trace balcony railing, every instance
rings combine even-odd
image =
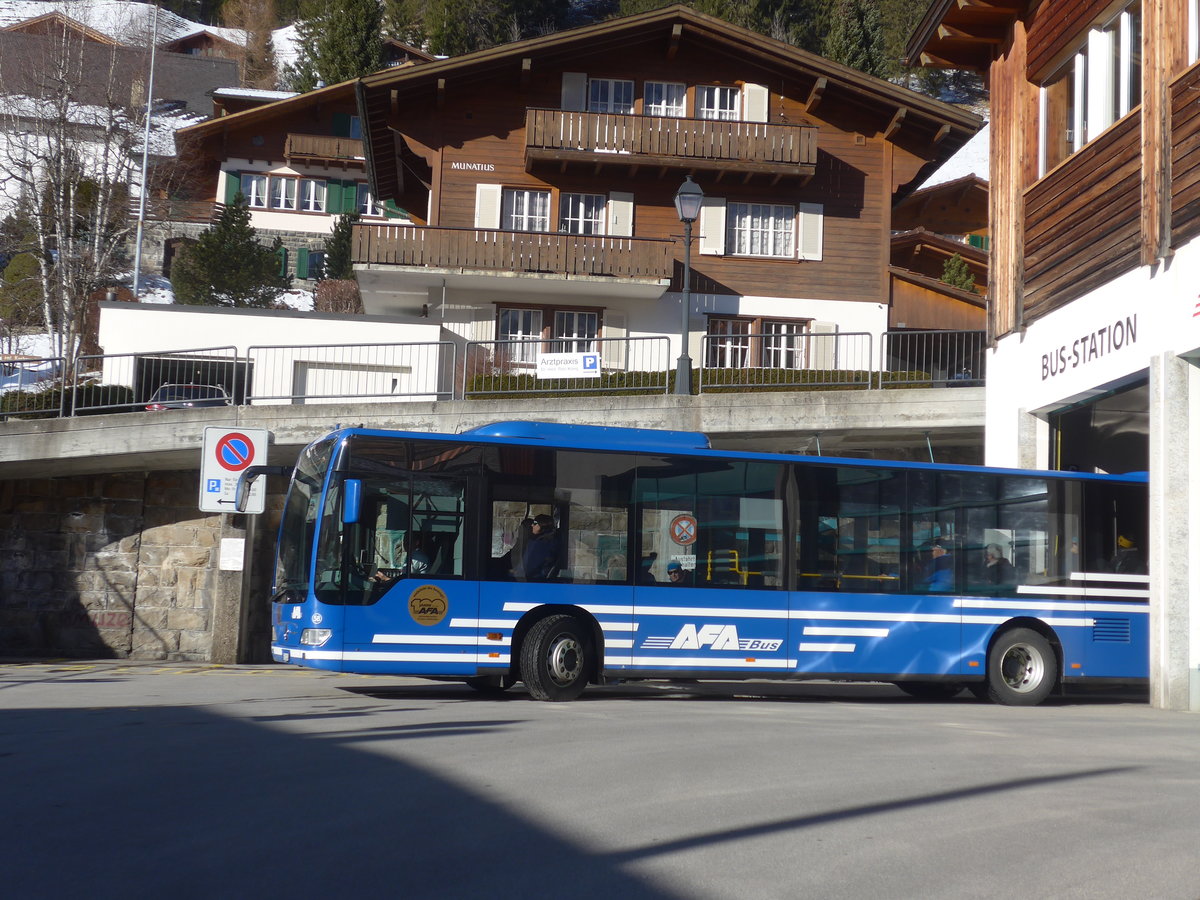
[[[672,241],[663,240],[534,232],[510,232],[493,230],[440,228],[417,226],[357,225],[354,229],[354,263],[512,272],[549,273],[578,276],[598,276],[661,281],[670,279],[673,270]]]
[[[320,135],[296,134],[288,134],[285,143],[284,155],[287,161],[302,160],[349,162],[362,162],[364,158],[363,141],[355,139]]]
[[[813,126],[584,112],[547,109],[528,109],[526,121],[526,158],[568,159],[578,153],[616,154],[618,158],[607,161],[634,164],[649,162],[687,161],[692,167],[716,166],[805,175],[814,172],[817,159],[817,128]]]

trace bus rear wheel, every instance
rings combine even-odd
[[[582,693],[588,681],[592,661],[589,637],[583,624],[573,615],[560,614],[549,616],[535,623],[526,636],[521,648],[520,659],[521,679],[534,699],[546,701],[563,701],[575,699]]]
[[[1015,628],[1000,635],[989,652],[987,676],[988,696],[996,703],[1017,706],[1031,706],[1039,704],[1051,693],[1058,681],[1058,664],[1055,652],[1045,637],[1035,631],[1025,628]]]
[[[948,700],[958,695],[963,690],[963,685],[958,683],[937,682],[904,681],[906,682],[894,682],[895,686],[908,695],[918,699],[927,700]]]

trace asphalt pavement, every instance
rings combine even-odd
[[[0,663],[0,832],[4,851],[0,893],[13,898],[117,897],[672,898],[1200,898],[1200,716],[1151,710],[1143,694],[1071,696],[1031,709],[998,707],[964,695],[944,703],[913,700],[889,685],[645,682],[590,689],[570,704],[532,702],[520,686],[494,700],[461,685],[402,678],[333,675],[292,668],[146,664],[111,662]]]

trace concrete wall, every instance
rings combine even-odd
[[[265,576],[270,567],[270,527],[258,530],[249,592],[264,599],[257,611],[241,605],[242,573],[221,572],[217,563],[221,538],[240,535],[243,517],[200,514],[197,509],[197,471],[178,471],[79,476],[0,482],[0,558],[5,559],[0,578],[0,655],[54,655],[233,662],[265,658],[248,631],[265,632]],[[269,518],[276,522],[279,497],[275,498]]]

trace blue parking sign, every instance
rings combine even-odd
[[[212,478],[206,480],[206,492],[211,493],[220,493],[222,489],[222,483],[220,479],[210,479]]]

